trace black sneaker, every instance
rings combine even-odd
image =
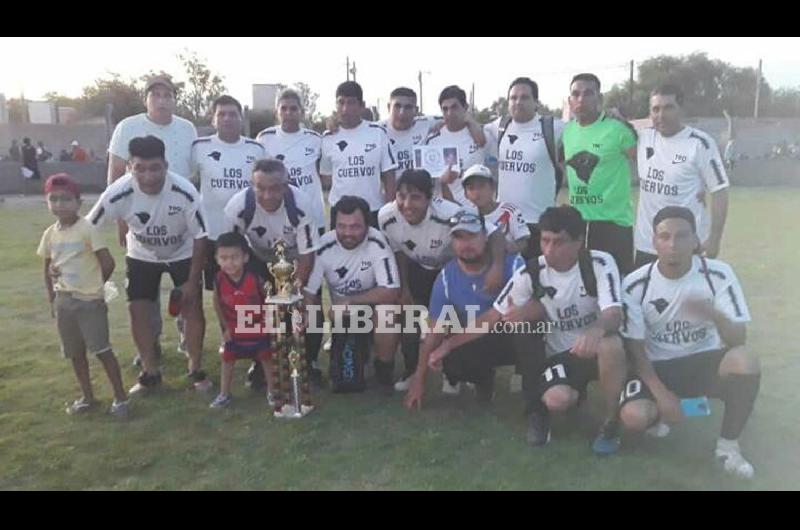
[[[146,394],[157,387],[161,385],[162,381],[161,373],[159,371],[155,374],[149,374],[142,372],[139,376],[136,383],[129,391],[129,395],[133,396],[142,394]]]
[[[255,363],[248,369],[245,385],[249,387],[251,390],[258,391],[266,389],[267,385],[262,368],[259,364]]]
[[[529,417],[529,421],[526,438],[528,444],[535,447],[542,447],[548,444],[551,438],[549,414],[538,412],[533,412]]]

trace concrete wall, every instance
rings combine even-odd
[[[65,172],[69,174],[78,182],[83,193],[100,193],[106,188],[107,163],[52,162],[39,163],[39,169],[42,176],[42,180],[35,180],[25,179],[21,173],[21,164],[7,161],[0,161],[0,195],[7,194],[41,194],[44,183],[48,176],[61,172]]]
[[[12,139],[16,139],[21,146],[23,137],[29,137],[34,147],[39,140],[44,142],[46,148],[57,158],[61,150],[66,149],[69,153],[71,141],[76,140],[88,151],[93,150],[96,156],[105,158],[110,135],[104,124],[73,124],[69,125],[57,124],[34,124],[0,123],[0,155],[7,158]]]

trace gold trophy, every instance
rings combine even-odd
[[[274,285],[268,281],[263,285],[266,294],[265,303],[272,308],[279,331],[273,336],[277,358],[273,365],[273,379],[277,385],[277,389],[273,389],[275,404],[274,416],[282,418],[301,418],[313,410],[308,379],[308,369],[304,352],[304,334],[298,330],[298,322],[303,309],[299,282],[295,277],[297,262],[291,263],[285,257],[286,245],[282,240],[274,244],[276,261],[267,265],[268,269],[274,280]]]

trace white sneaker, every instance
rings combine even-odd
[[[663,422],[658,422],[657,424],[652,426],[645,430],[645,433],[649,436],[656,438],[665,438],[670,433],[670,429],[669,425]]]
[[[412,380],[412,376],[406,378],[398,381],[394,385],[394,390],[400,392],[404,392],[408,390],[410,386]]]
[[[718,464],[722,466],[725,472],[729,473],[741,478],[752,479],[754,475],[754,468],[742,455],[737,442],[725,443],[721,440],[719,440],[715,452],[715,459]]]
[[[442,393],[449,395],[459,395],[461,390],[461,386],[459,382],[455,385],[450,384],[446,377],[444,377],[442,387]]]

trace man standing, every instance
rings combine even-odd
[[[602,99],[600,81],[594,74],[584,73],[575,76],[570,85],[569,106],[575,119],[566,124],[563,133],[563,142],[571,205],[578,209],[587,224],[586,248],[607,252],[613,256],[622,275],[627,274],[633,267],[633,222],[634,218],[631,194],[632,163],[636,160],[636,133],[628,124],[607,116],[602,110]]]
[[[501,117],[484,127],[487,140],[487,154],[496,157],[498,161],[498,179],[497,192],[499,201],[513,204],[519,209],[531,233],[531,249],[526,251],[527,256],[531,257],[540,255],[537,225],[540,214],[547,208],[555,205],[555,198],[563,182],[563,167],[557,157],[563,148],[561,144],[564,125],[562,121],[549,116],[540,116],[537,112],[539,105],[539,92],[537,83],[525,76],[513,80],[507,93],[509,117]]]
[[[304,110],[300,95],[294,89],[286,88],[278,95],[276,112],[279,124],[259,132],[256,138],[264,147],[266,157],[281,160],[288,170],[291,183],[309,196],[312,202],[312,209],[309,213],[322,234],[326,225],[324,214],[324,204],[319,172],[322,141],[321,135],[315,131],[301,126]]]
[[[395,195],[395,170],[397,166],[395,155],[385,129],[381,125],[364,121],[361,116],[364,109],[363,92],[359,84],[353,81],[348,81],[339,85],[336,92],[336,107],[339,127],[336,132],[325,131],[322,141],[322,156],[320,164],[320,177],[324,188],[330,188],[329,205],[335,205],[342,196],[350,195],[363,197],[369,205],[371,212],[369,222],[370,226],[377,227],[377,214],[382,205],[393,200]],[[384,192],[380,193],[382,184]]]
[[[460,204],[465,202],[464,190],[460,180],[465,170],[475,164],[483,164],[485,160],[485,137],[480,133],[481,127],[469,113],[465,91],[454,84],[442,90],[439,97],[439,103],[444,121],[444,126],[428,135],[425,141],[425,145],[456,149],[458,154],[458,171],[450,169],[443,175],[436,175],[437,181],[437,195]]]
[[[729,182],[716,143],[706,132],[681,124],[683,95],[678,86],[664,85],[652,91],[650,98],[650,116],[654,127],[641,131],[638,143],[638,173],[641,180],[635,235],[636,261],[637,267],[656,260],[652,224],[655,214],[666,206],[681,206],[691,210],[695,217],[698,234],[706,257],[717,258],[727,214]],[[710,220],[706,202],[709,194],[711,206]]]
[[[175,115],[176,105],[176,88],[169,77],[155,76],[148,81],[145,87],[145,97],[146,112],[128,117],[119,122],[115,128],[109,145],[108,180],[109,185],[126,173],[128,164],[131,158],[128,147],[133,138],[151,135],[159,139],[165,144],[166,154],[166,161],[170,170],[183,178],[191,178],[191,150],[193,141],[198,137],[195,128],[191,122]],[[156,339],[156,356],[160,357],[161,349],[158,337],[162,334],[162,325],[159,294],[155,299],[150,313]],[[120,246],[125,247],[127,228],[123,222],[118,222],[118,234]],[[183,334],[181,317],[176,322],[181,335],[179,350],[186,352],[185,338]]]
[[[94,225],[110,221],[122,221],[130,228],[126,236],[127,291],[134,342],[141,354],[142,370],[137,383],[130,392],[134,394],[146,391],[161,384],[161,374],[157,364],[154,347],[156,340],[151,320],[153,305],[158,296],[162,273],[169,273],[175,288],[180,290],[179,302],[180,312],[184,316],[189,357],[189,378],[197,390],[206,391],[212,386],[201,366],[202,346],[205,328],[203,312],[201,279],[207,242],[206,224],[198,193],[188,180],[168,170],[164,142],[153,136],[132,139],[129,145],[130,172],[111,184],[103,193],[86,218]]]

